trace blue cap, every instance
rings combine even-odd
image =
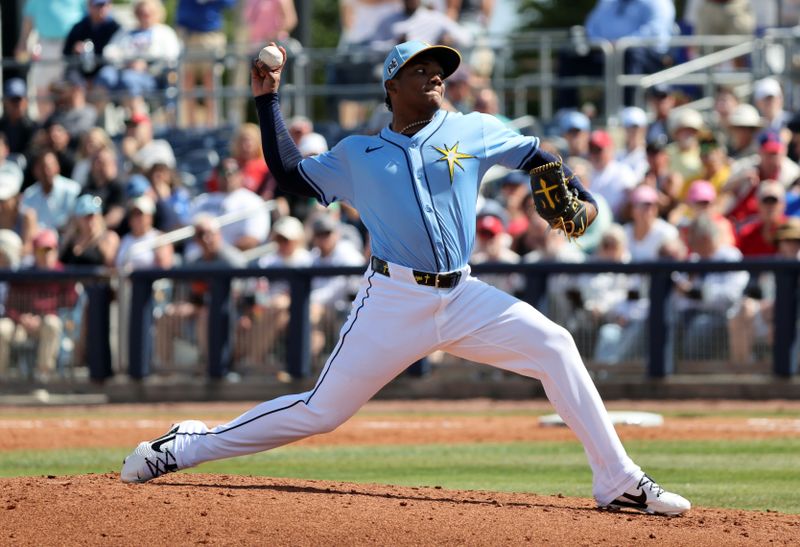
[[[575,110],[564,113],[561,117],[559,124],[563,134],[570,130],[577,129],[583,131],[590,131],[591,125],[589,118],[584,114]]]
[[[461,61],[461,54],[456,50],[447,46],[437,45],[432,45],[426,42],[418,41],[407,41],[396,46],[391,50],[385,60],[383,68],[383,84],[394,78],[401,68],[410,60],[421,53],[428,52],[435,57],[442,67],[444,72],[443,78],[450,76],[458,67]]]
[[[138,174],[133,174],[129,179],[126,188],[127,198],[135,198],[145,194],[150,187],[150,182],[144,175]]]
[[[6,97],[13,98],[25,97],[27,94],[27,87],[25,81],[20,78],[12,78],[7,80],[4,87],[4,94]]]
[[[84,216],[96,214],[102,212],[102,199],[98,196],[89,194],[85,194],[78,197],[75,204],[74,213],[75,216]]]

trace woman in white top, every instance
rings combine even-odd
[[[161,232],[153,228],[153,215],[155,211],[155,204],[149,196],[143,195],[132,201],[129,206],[129,220],[130,232],[122,238],[116,260],[117,268],[135,269],[156,268],[168,269],[172,267],[174,254],[172,245],[168,244],[153,248],[152,242]]]
[[[670,240],[678,239],[679,235],[677,228],[658,217],[658,193],[653,187],[647,184],[641,184],[634,189],[630,196],[632,221],[624,226],[632,262],[656,260],[662,244]]]
[[[156,90],[157,78],[163,74],[170,64],[176,63],[181,51],[181,44],[177,35],[172,28],[164,24],[165,12],[163,4],[158,0],[137,0],[132,8],[138,24],[134,29],[120,29],[104,49],[103,55],[108,64],[99,71],[94,82],[112,91],[124,92],[127,104],[133,111],[142,111],[143,103],[142,96]]]

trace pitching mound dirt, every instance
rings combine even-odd
[[[179,545],[200,544],[223,545],[520,545],[689,545],[795,545],[800,526],[796,515],[740,511],[699,509],[677,518],[655,517],[632,512],[609,513],[595,509],[592,500],[476,491],[467,492],[432,488],[415,488],[219,475],[174,474],[143,485],[123,485],[115,474],[21,479],[0,480],[0,545]]]

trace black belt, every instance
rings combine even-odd
[[[412,270],[414,278],[417,284],[439,288],[451,288],[456,286],[459,282],[462,276],[462,272],[442,273],[431,273],[422,271]],[[389,266],[387,262],[377,257],[371,256],[371,266],[374,271],[385,276],[390,277]]]

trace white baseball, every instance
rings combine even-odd
[[[283,53],[275,46],[270,45],[261,49],[258,56],[259,60],[272,70],[277,68],[283,63]]]

